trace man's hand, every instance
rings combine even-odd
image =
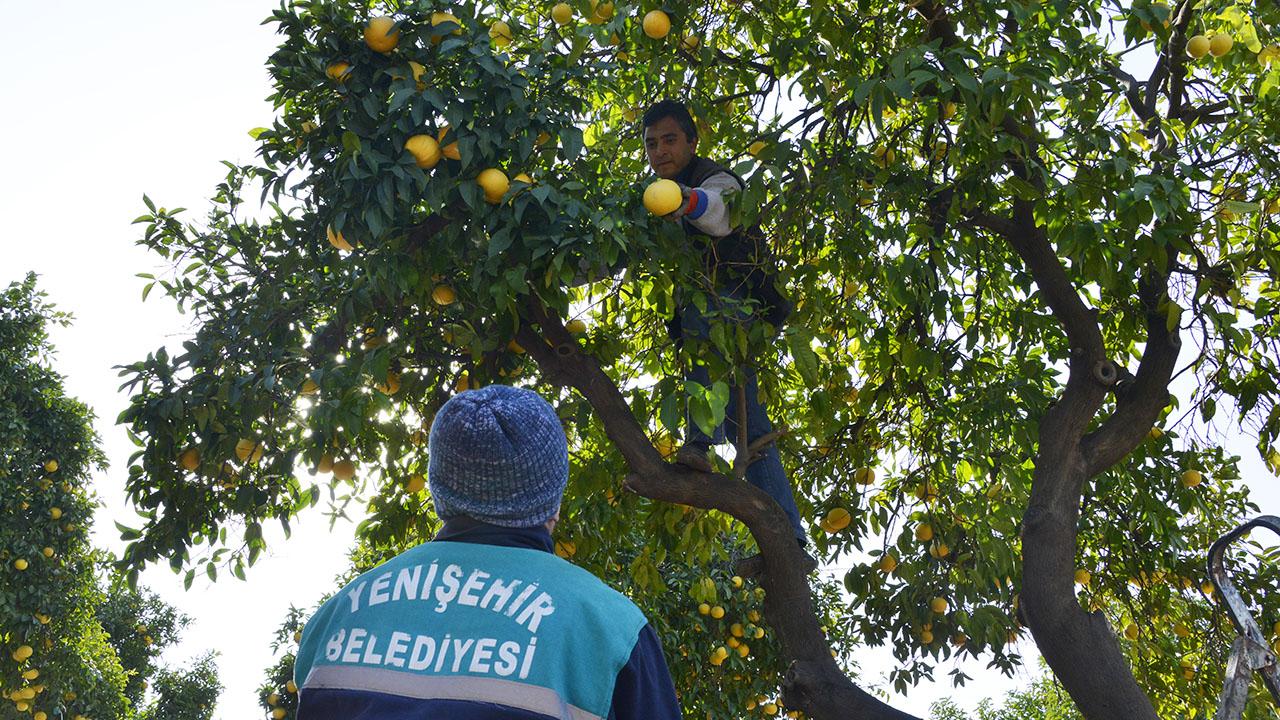
[[[682,201],[680,205],[677,209],[662,217],[668,221],[677,222],[686,214],[690,204],[690,198],[692,194],[692,188],[679,183],[679,185],[682,195]]]

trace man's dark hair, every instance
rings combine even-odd
[[[684,103],[670,99],[657,102],[647,109],[642,118],[643,127],[647,128],[667,117],[673,118],[686,135],[689,140],[694,140],[698,139],[698,133],[691,114]]]

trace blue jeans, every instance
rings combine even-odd
[[[781,463],[779,450],[775,441],[762,449],[762,457],[747,466],[746,475],[747,481],[765,492],[782,507],[790,522],[794,533],[801,545],[806,545],[808,539],[803,529],[788,477]],[[724,421],[714,430],[714,437],[707,437],[690,416],[686,417],[686,443],[708,447],[725,442],[727,437],[735,444],[738,433],[738,418],[739,388],[732,385]],[[745,368],[746,433],[748,444],[772,431],[773,427],[766,410],[759,400],[756,374],[753,368]],[[709,339],[710,324],[694,304],[686,303],[679,309],[682,338]],[[685,378],[708,388],[712,384],[707,367],[695,360]]]

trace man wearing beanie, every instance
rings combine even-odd
[[[681,711],[657,636],[637,606],[592,575],[553,555],[552,533],[568,477],[567,442],[558,417],[548,402],[529,390],[497,385],[456,395],[438,411],[429,438],[429,485],[438,513],[446,523],[434,540],[411,549],[356,578],[322,606],[306,625],[295,664],[295,681],[299,689],[298,720],[548,720],[677,720]]]

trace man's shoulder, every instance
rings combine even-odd
[[[725,176],[741,187],[743,182],[731,169],[713,160],[696,155],[691,162],[690,175],[690,186],[697,187],[718,176]]]

